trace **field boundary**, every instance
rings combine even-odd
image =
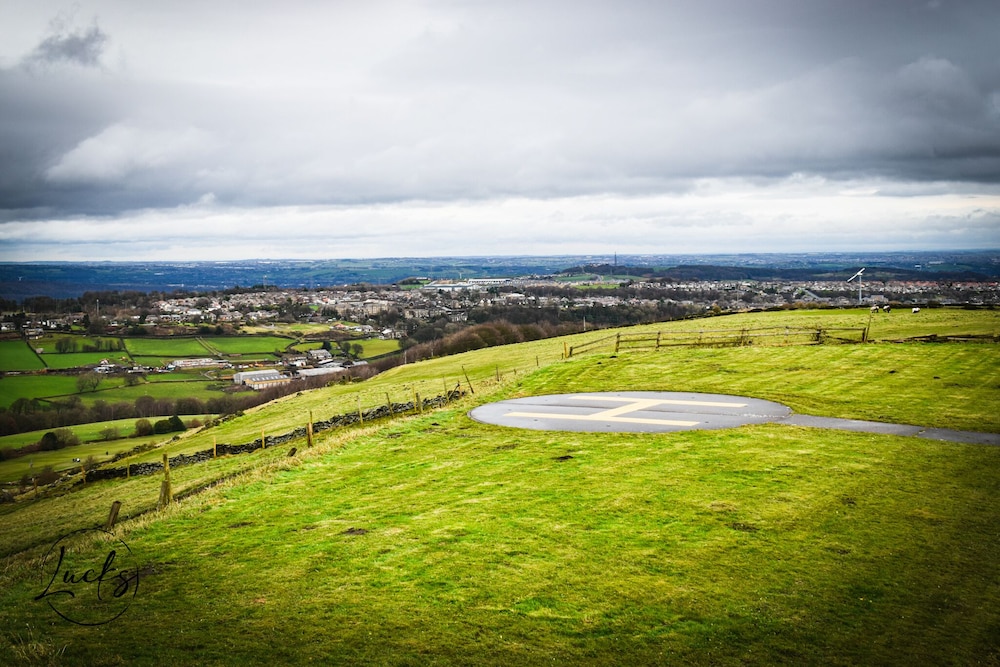
[[[442,407],[466,395],[466,391],[457,387],[444,395],[423,399],[418,402],[388,403],[362,411],[335,415],[325,420],[320,420],[279,435],[265,435],[250,442],[239,444],[218,443],[214,447],[189,454],[182,453],[167,459],[170,468],[204,462],[221,456],[251,453],[258,450],[279,446],[297,440],[308,438],[313,434],[336,428],[376,421]],[[129,463],[123,467],[100,466],[86,471],[82,481],[89,482],[155,474],[164,471],[163,463],[158,462]],[[71,470],[63,478],[78,476],[80,472]]]
[[[617,333],[566,348],[566,357],[611,348],[616,354],[622,351],[648,349],[656,350],[667,347],[737,347],[753,345],[775,346],[862,343],[868,341],[868,327],[835,327],[813,328],[767,327],[763,328],[721,329],[706,329],[694,331],[662,331],[638,333]]]

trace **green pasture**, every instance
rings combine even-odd
[[[131,418],[64,427],[78,436],[82,444],[55,451],[42,451],[0,462],[0,483],[16,482],[25,474],[37,473],[50,464],[56,472],[78,468],[80,464],[73,462],[74,457],[85,460],[92,455],[99,464],[108,461],[117,453],[129,450],[143,443],[167,442],[177,434],[153,435],[137,438],[130,437],[134,432],[137,419]],[[0,437],[0,449],[17,448],[39,441],[44,434],[55,429],[44,429],[36,431]],[[121,437],[113,440],[104,440],[101,432],[109,428],[117,428]],[[205,423],[212,415],[180,415],[185,422],[196,418]],[[152,423],[168,417],[155,416],[147,419]]]
[[[304,353],[310,350],[320,349],[323,345],[323,341],[312,341],[308,342],[303,342],[292,345],[289,349],[291,351]]]
[[[125,339],[126,348],[132,357],[159,357],[173,359],[188,357],[200,358],[212,356],[211,352],[202,344],[198,338],[157,338],[138,337]]]
[[[0,372],[41,370],[46,366],[24,340],[5,340],[0,342]]]
[[[289,338],[274,336],[234,336],[232,337],[212,337],[203,339],[204,343],[217,350],[224,355],[268,354],[281,353],[295,340]]]
[[[76,377],[71,375],[40,374],[36,375],[8,375],[0,376],[0,407],[8,407],[17,400],[23,398],[30,399],[69,395],[76,392]]]
[[[121,340],[116,337],[110,337],[75,335],[57,334],[49,333],[31,341],[32,346],[37,349],[41,349],[43,354],[58,354],[56,347],[58,340],[68,339],[74,342],[78,350],[82,351],[85,346],[90,346],[97,347],[110,341],[116,344]],[[111,354],[116,351],[106,351],[105,354]],[[118,350],[119,355],[125,352],[122,350]]]
[[[181,381],[162,381],[150,382],[130,387],[123,385],[86,393],[79,395],[85,405],[89,406],[98,400],[110,403],[124,402],[131,403],[141,396],[151,396],[157,399],[197,398],[204,400],[222,395],[215,387],[219,386],[219,382],[202,378],[193,380]]]
[[[249,334],[270,334],[295,338],[312,334],[326,333],[330,331],[330,325],[326,324],[298,323],[276,323],[265,325],[249,325],[242,328],[243,331]]]
[[[36,474],[50,464],[56,472],[73,469],[78,469],[80,464],[73,461],[76,457],[85,461],[92,455],[98,463],[108,461],[119,452],[128,450],[143,442],[153,442],[166,439],[170,436],[159,435],[138,439],[132,439],[128,437],[134,430],[135,419],[129,419],[66,427],[80,438],[82,444],[54,451],[42,451],[0,462],[0,483],[10,483],[21,479],[24,474]],[[0,438],[0,448],[17,447],[36,442],[47,432],[54,428]],[[108,441],[95,441],[100,438],[99,431],[111,427],[117,427],[123,437]]]
[[[399,350],[400,346],[399,341],[394,339],[388,340],[375,338],[359,341],[363,349],[361,357],[366,359],[383,355]]]
[[[1000,659],[1000,448],[776,424],[667,434],[594,434],[527,431],[480,424],[466,415],[476,405],[513,396],[599,390],[712,391],[777,400],[803,413],[1000,432],[1000,358],[993,343],[829,345],[796,347],[686,348],[562,358],[563,348],[608,332],[489,349],[397,367],[370,380],[288,396],[209,430],[187,433],[146,456],[209,448],[213,440],[238,443],[304,426],[305,420],[439,392],[458,383],[475,392],[441,410],[317,434],[311,450],[303,441],[170,471],[179,504],[154,512],[163,475],[89,484],[1,505],[0,662],[64,662],[68,664],[571,664],[813,665],[844,664],[996,664]],[[132,608],[110,624],[87,628],[63,622],[38,596],[40,558],[57,538],[75,529],[102,525],[113,500],[124,503],[115,535],[127,544],[144,572]],[[83,538],[74,546],[99,566],[115,543]],[[956,313],[955,328],[999,329],[989,313]],[[770,313],[742,316],[747,326],[768,326],[815,316]],[[899,319],[895,333],[947,325],[942,322]]]
[[[82,444],[102,438],[100,432],[108,428],[118,428],[121,434],[127,435],[134,430],[135,419],[120,419],[110,421],[90,423],[63,427],[77,435]],[[45,433],[56,429],[43,429],[39,430],[4,436],[0,436],[0,449],[11,448],[16,448],[39,441]]]
[[[83,403],[89,406],[98,400],[110,403],[123,401],[131,402],[140,396],[149,395],[155,398],[168,398],[195,397],[205,399],[220,395],[214,388],[222,384],[227,384],[227,380],[211,380],[198,373],[176,372],[167,374],[150,374],[146,381],[131,387],[126,386],[122,378],[113,376],[103,377],[96,391],[77,394],[77,376],[48,374],[30,375],[6,375],[0,378],[0,407],[8,407],[20,398],[61,400],[73,395],[78,395]]]
[[[43,358],[48,368],[55,369],[68,369],[89,366],[96,366],[106,359],[111,362],[123,366],[129,366],[133,363],[125,350],[118,351],[92,352],[85,352],[54,354],[44,354]]]

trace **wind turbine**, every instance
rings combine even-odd
[[[858,302],[859,306],[862,305],[862,277],[861,277],[865,270],[863,266],[859,271],[855,273],[852,277],[847,280],[848,283],[857,278],[859,291]]]

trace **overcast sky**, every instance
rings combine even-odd
[[[296,0],[281,3],[238,0],[0,0],[0,260],[315,258],[519,254],[773,252],[1000,248],[1000,3],[995,0],[734,0],[415,2]]]

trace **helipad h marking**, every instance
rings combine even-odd
[[[690,405],[708,407],[728,407],[732,408],[745,407],[746,403],[739,403],[661,399],[637,399],[633,398],[583,395],[578,395],[571,398],[585,400],[616,401],[624,402],[622,406],[608,409],[586,415],[578,415],[554,413],[528,412],[512,412],[506,413],[505,417],[544,418],[587,421],[599,421],[629,423],[656,424],[671,426],[696,426],[700,421],[690,421],[655,419],[621,416],[634,412],[643,410],[660,404],[681,405]]]
[[[571,398],[582,400],[612,401],[631,402],[640,402],[644,401],[654,404],[686,405],[712,407],[728,407],[735,408],[746,407],[747,403],[722,402],[668,399],[637,399],[625,397],[586,395],[576,395]]]

